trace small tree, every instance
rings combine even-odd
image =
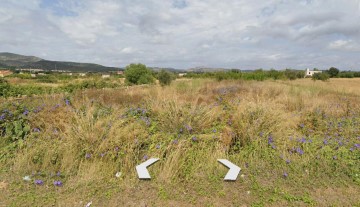
[[[326,72],[329,74],[330,78],[336,77],[339,73],[339,69],[335,68],[336,67],[332,67]]]
[[[165,70],[161,70],[158,75],[158,79],[161,86],[170,85],[173,79],[172,74],[169,72]]]
[[[151,72],[144,64],[139,64],[131,64],[127,66],[126,65],[125,74],[125,79],[127,83],[132,84],[138,85],[139,84],[149,84],[154,82],[154,79]]]

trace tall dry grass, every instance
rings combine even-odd
[[[161,161],[149,169],[155,181],[159,183],[191,183],[207,180],[217,183],[221,181],[227,170],[217,163],[217,159],[226,158],[245,169],[247,173],[255,177],[260,175],[266,179],[260,182],[271,182],[282,177],[284,169],[295,174],[294,181],[300,182],[311,173],[314,178],[325,176],[332,180],[334,173],[343,178],[345,183],[353,178],[352,169],[344,172],[340,169],[347,166],[349,157],[344,157],[345,162],[340,162],[334,167],[332,156],[341,156],[347,149],[340,148],[339,152],[326,148],[320,152],[316,150],[327,134],[325,120],[323,115],[337,121],[343,119],[355,122],[344,126],[341,132],[352,145],[356,140],[355,134],[359,135],[358,124],[359,119],[360,87],[359,82],[355,79],[350,80],[334,79],[329,82],[314,82],[310,80],[282,81],[228,81],[198,80],[174,81],[170,87],[150,86],[140,86],[117,89],[89,90],[79,92],[73,95],[56,95],[35,100],[24,100],[24,103],[33,108],[44,106],[40,112],[29,114],[32,128],[40,128],[41,132],[33,132],[26,138],[24,146],[16,152],[13,158],[6,161],[6,166],[10,166],[12,172],[21,175],[42,172],[61,172],[66,177],[66,185],[73,186],[85,184],[91,181],[112,181],[116,172],[122,172],[120,181],[128,185],[135,185],[139,182],[136,176],[135,166],[151,157],[159,157]],[[312,139],[315,146],[304,144],[299,144],[288,137]],[[290,152],[294,146],[301,146],[306,153],[302,156]],[[71,105],[64,104],[68,97]],[[360,160],[355,160],[351,162],[358,165]],[[270,144],[270,136],[274,137],[274,141]],[[299,127],[305,123],[306,130]],[[284,161],[291,160],[291,166]],[[315,162],[317,155],[322,158]]]

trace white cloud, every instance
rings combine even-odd
[[[295,68],[314,67],[325,68],[334,66],[345,69],[357,68],[359,63],[357,55],[360,43],[360,5],[359,0],[340,1],[336,0],[274,0],[264,1],[228,0],[224,1],[212,0],[176,0],[168,1],[150,0],[146,1],[138,0],[127,1],[105,0],[60,0],[56,1],[42,0],[17,1],[12,0],[3,0],[0,9],[0,51],[6,51],[39,56],[46,54],[48,59],[90,62],[97,61],[101,64],[115,66],[124,66],[132,62],[140,62],[153,66],[183,68],[201,66],[251,69],[260,68]]]
[[[351,40],[343,40],[339,39],[341,40],[337,40],[330,43],[328,47],[331,49],[337,50],[352,51],[360,51],[360,45],[356,43]]]

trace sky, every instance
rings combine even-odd
[[[274,68],[279,69],[292,68],[299,69],[312,68],[327,69],[333,66],[343,70],[360,70],[360,0],[214,0],[0,0],[0,52],[9,52],[26,55],[31,55],[50,60],[98,63],[107,66],[123,67],[131,63],[142,63],[152,67],[169,67],[181,69],[200,67],[251,69],[261,68],[266,69]]]

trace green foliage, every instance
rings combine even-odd
[[[195,73],[193,72],[187,73],[185,77],[190,78],[214,78],[219,81],[226,80],[231,80],[229,79],[236,80],[240,79],[245,80],[252,80],[263,81],[269,79],[277,80],[282,79],[286,79],[293,80],[304,77],[304,72],[302,71],[297,70],[287,69],[284,71],[279,71],[272,69],[269,71],[265,71],[261,69],[249,72],[242,72],[238,70],[233,69],[228,71],[209,72],[199,73]]]
[[[171,81],[172,83],[173,78],[172,74],[169,72],[165,70],[161,70],[158,75],[158,78],[159,82],[162,86],[169,85],[170,85]]]
[[[145,84],[149,84],[154,82],[154,80],[151,71],[143,64],[139,64],[141,63],[137,64],[131,64],[127,66],[126,65],[125,74],[125,78],[127,83],[131,85]]]
[[[2,78],[0,78],[0,97],[3,96],[5,96],[8,92],[10,88],[10,86],[6,80]]]
[[[342,78],[354,78],[355,76],[354,75],[355,73],[351,71],[343,71],[339,73],[339,77]]]
[[[25,137],[30,131],[30,127],[29,122],[27,118],[27,114],[29,111],[23,106],[19,104],[20,105],[15,105],[15,109],[14,110],[4,109],[0,113],[0,137],[3,136],[11,141],[23,140]]]
[[[326,72],[329,74],[330,78],[337,77],[337,76],[339,73],[339,69],[335,68],[336,67],[332,67]]]
[[[294,80],[298,78],[297,72],[289,69],[286,69],[285,72],[285,76],[290,80]]]
[[[68,92],[71,93],[77,90],[80,90],[93,88],[97,89],[106,88],[115,88],[121,86],[117,83],[113,83],[105,80],[86,80],[76,84],[68,84],[64,86],[60,87],[60,91],[64,92]]]
[[[329,80],[330,76],[326,73],[315,73],[314,75],[313,73],[312,80],[316,81],[314,80],[320,80],[325,81]]]

